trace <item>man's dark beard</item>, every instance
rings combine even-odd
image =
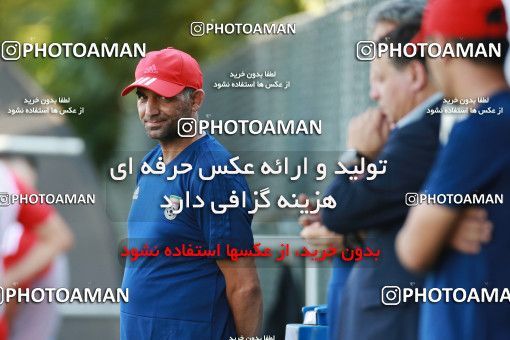
[[[191,107],[191,103],[184,102],[176,109],[177,113],[173,117],[169,119],[169,125],[165,126],[161,136],[156,139],[164,142],[171,142],[181,138],[178,133],[178,125],[179,119],[184,118],[192,118],[193,116]]]

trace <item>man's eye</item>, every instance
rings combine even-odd
[[[160,100],[162,100],[164,102],[169,102],[173,101],[173,98],[172,97],[168,97],[160,96]]]
[[[137,98],[140,99],[146,99],[147,98],[144,94],[140,93],[137,93]]]

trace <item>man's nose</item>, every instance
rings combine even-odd
[[[159,104],[157,98],[158,97],[150,96],[147,99],[146,109],[145,107],[146,112],[145,113],[150,116],[155,115],[157,115],[159,112]]]
[[[379,92],[375,86],[371,86],[370,89],[369,95],[372,100],[377,101],[378,101],[379,97]]]

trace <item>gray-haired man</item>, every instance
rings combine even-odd
[[[330,339],[415,339],[417,335],[419,304],[413,304],[385,306],[396,301],[387,301],[380,288],[389,285],[408,286],[412,284],[420,286],[422,279],[407,272],[397,261],[394,249],[395,236],[402,225],[408,210],[404,203],[405,193],[419,190],[428,173],[439,145],[439,116],[425,116],[426,108],[441,107],[441,95],[437,94],[429,79],[423,59],[393,60],[384,55],[371,63],[370,96],[379,106],[353,118],[349,124],[347,146],[373,161],[388,160],[388,170],[385,175],[373,181],[360,180],[352,181],[342,177],[336,177],[325,195],[330,194],[343,203],[332,210],[322,211],[322,221],[309,219],[304,224],[308,226],[303,229],[302,236],[310,243],[319,245],[321,238],[333,238],[327,228],[343,235],[362,231],[366,232],[365,244],[373,249],[381,249],[382,257],[376,265],[368,266],[358,262],[350,274],[341,297],[336,303],[331,301],[329,310],[338,315],[330,324],[331,330]],[[367,19],[372,41],[386,36],[403,44],[407,43],[419,28],[423,6],[422,2],[390,1],[379,4],[373,8]],[[342,161],[353,165],[361,160],[355,155],[349,158],[343,156]],[[464,229],[471,227],[465,219],[460,225],[465,225]],[[454,245],[457,234],[450,240]]]

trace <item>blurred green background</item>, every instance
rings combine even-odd
[[[251,23],[268,22],[305,9],[322,1],[286,0],[223,0],[217,1],[207,0],[171,1],[148,0],[142,1],[98,0],[77,1],[51,0],[43,1],[1,0],[0,5],[0,40],[13,40],[32,43],[67,42],[99,43],[108,42],[147,43],[147,51],[173,46],[186,51],[202,62],[215,60],[227,54],[247,37],[240,35],[231,35],[227,37],[219,35],[208,35],[198,38],[192,37],[189,32],[189,24],[194,21],[241,22]],[[68,117],[77,134],[84,138],[89,152],[98,167],[102,165],[110,158],[118,143],[122,116],[119,94],[122,87],[132,81],[136,59],[85,58],[81,59],[63,58],[25,58],[21,63],[23,67],[47,93],[70,97],[74,107],[85,107],[85,115]],[[107,116],[110,124],[96,124]]]

